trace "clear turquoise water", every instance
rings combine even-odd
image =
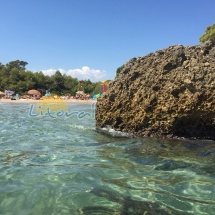
[[[35,215],[100,214],[139,214],[143,215],[160,214],[182,214],[215,215],[215,143],[211,141],[171,140],[141,138],[118,138],[108,137],[95,132],[95,120],[91,116],[80,119],[76,116],[70,117],[61,117],[54,119],[46,116],[34,117],[29,116],[29,104],[20,104],[16,102],[11,104],[0,102],[0,214],[7,215]],[[83,105],[69,103],[69,110],[91,112],[91,105]]]

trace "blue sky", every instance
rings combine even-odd
[[[1,16],[0,21],[1,30],[0,39],[0,62],[4,64],[14,60],[28,61],[27,70],[34,71],[42,71],[46,74],[52,75],[56,70],[60,70],[64,74],[71,75],[80,79],[88,79],[95,81],[110,79],[114,79],[116,69],[133,57],[139,57],[174,44],[191,45],[199,44],[198,38],[204,33],[207,26],[212,25],[215,21],[214,9],[215,7],[215,1],[211,0],[145,0],[0,0],[0,12]]]

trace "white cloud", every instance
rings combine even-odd
[[[88,68],[90,67],[84,66],[80,69],[71,69],[67,71],[63,69],[58,69],[61,73],[62,75],[65,74],[74,78],[83,79],[89,79],[93,81],[97,81],[102,80],[104,79],[106,75],[106,71],[97,70],[93,69]],[[42,70],[42,71],[45,75],[49,75],[50,76],[54,74],[58,70],[51,69],[47,69],[49,70]]]
[[[54,74],[55,74],[56,70],[52,69],[47,69],[49,70],[42,70],[42,71],[45,75],[49,75],[50,76]]]

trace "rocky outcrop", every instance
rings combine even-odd
[[[175,45],[155,52],[142,57],[134,58],[127,62],[122,70],[114,81],[110,83],[108,91],[99,98],[97,102],[96,115],[96,126],[100,128],[110,125],[114,129],[142,136],[161,137],[190,137],[211,139],[215,139],[215,49],[210,42],[197,46],[189,46]]]

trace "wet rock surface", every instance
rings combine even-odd
[[[109,86],[108,91],[99,98],[97,102],[96,115],[96,126],[100,128],[110,125],[113,129],[141,136],[159,137],[176,138],[180,137],[195,138],[215,139],[215,48],[209,41],[203,44],[196,46],[189,46],[175,45],[155,52],[142,57],[134,58],[128,61],[118,76]]]

